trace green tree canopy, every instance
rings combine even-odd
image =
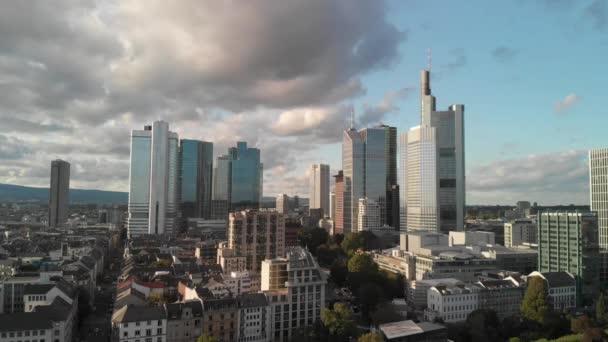
[[[588,316],[584,315],[579,317],[571,319],[571,330],[572,332],[577,334],[582,333],[593,325],[591,320]]]
[[[361,232],[355,232],[346,234],[341,244],[342,249],[349,255],[351,255],[360,249],[366,251],[368,251],[379,247],[378,239],[372,232],[366,231]]]
[[[351,257],[348,262],[348,271],[352,273],[360,273],[369,276],[375,276],[378,271],[378,266],[374,262],[371,256],[362,253],[360,254],[356,254]]]
[[[371,333],[371,332],[361,336],[358,338],[358,342],[383,342],[384,340],[383,336],[381,334],[377,333]]]
[[[364,283],[358,290],[358,301],[361,306],[361,310],[362,314],[366,317],[370,317],[370,315],[384,299],[382,288],[374,283]]]
[[[327,243],[329,237],[328,233],[325,229],[321,228],[307,228],[299,231],[298,236],[298,241],[302,247],[306,247],[316,256],[317,248],[320,246]]]
[[[341,339],[346,339],[353,334],[356,328],[351,311],[343,304],[337,303],[333,305],[333,309],[324,308],[321,315],[321,319],[324,325],[332,336]]]
[[[543,324],[547,313],[549,310],[547,292],[547,286],[545,280],[540,277],[529,277],[525,295],[521,305],[521,312],[522,318]]]
[[[468,315],[465,323],[467,330],[472,342],[495,341],[500,339],[499,329],[500,327],[500,321],[495,311],[486,309],[478,309],[473,311]]]
[[[348,270],[346,264],[344,260],[337,260],[332,263],[332,264],[330,268],[330,274],[332,282],[340,286],[346,281],[348,274]]]
[[[608,304],[607,299],[603,292],[600,295],[596,304],[596,320],[600,323],[608,323]]]

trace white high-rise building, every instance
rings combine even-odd
[[[329,199],[330,169],[329,165],[323,164],[314,164],[312,167],[309,184],[310,188],[309,196],[310,200],[309,207],[311,209],[323,209],[323,216],[329,216],[329,210],[330,212]]]
[[[156,234],[173,233],[176,227],[177,219],[178,151],[178,134],[169,131],[169,123],[162,121],[155,121],[152,126],[145,126],[143,130],[132,130],[131,137],[130,182],[127,225],[129,236],[136,236],[146,234]]]
[[[504,245],[509,248],[521,245],[525,243],[533,244],[537,243],[537,225],[535,219],[516,219],[515,221],[504,223]]]
[[[400,197],[400,204],[404,213],[401,217],[402,230],[422,230],[447,232],[464,229],[465,199],[464,119],[464,105],[451,105],[447,111],[436,111],[436,98],[431,94],[430,85],[430,73],[427,69],[421,72],[421,125],[411,130],[400,138],[401,153],[402,159]],[[438,221],[430,220],[428,227],[421,216],[419,222],[410,222],[410,210],[413,218],[419,215],[417,211],[424,206],[419,199],[428,195],[414,195],[415,188],[425,191],[421,186],[421,177],[428,178],[424,180],[424,184],[432,185],[434,179],[436,183],[434,189],[437,203],[436,208]],[[410,152],[408,148],[415,148],[416,141],[424,142],[425,149],[418,148],[420,153]],[[435,171],[428,170],[428,166],[435,163]],[[434,161],[428,160],[434,148]],[[409,135],[420,135],[419,139],[412,139]],[[404,154],[407,159],[405,165],[403,160]],[[417,169],[409,164],[418,165]]]
[[[285,194],[279,194],[276,199],[276,211],[284,215],[287,215],[289,211],[289,197]]]
[[[380,205],[372,199],[366,197],[359,200],[358,225],[358,231],[373,231],[378,229],[382,227],[381,218],[382,214]]]
[[[330,210],[329,215],[330,219],[334,220],[336,215],[336,195],[334,191],[330,192]]]
[[[597,149],[589,150],[590,191],[590,195],[591,211],[597,212],[598,220],[599,240],[600,248],[604,249],[608,249],[608,148],[601,148]]]
[[[401,171],[405,180],[400,190],[402,194],[401,202],[406,207],[405,218],[408,231],[435,231],[439,228],[438,188],[436,161],[437,146],[436,141],[435,128],[418,126],[411,129],[400,137],[400,147],[401,159],[404,167]]]

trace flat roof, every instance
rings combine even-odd
[[[414,321],[410,320],[404,320],[406,321],[392,322],[394,323],[381,324],[379,327],[383,334],[385,335],[387,339],[394,339],[409,336],[420,334],[426,332],[438,330],[446,328],[441,325],[428,322],[415,323]]]

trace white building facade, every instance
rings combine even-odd
[[[309,186],[310,187],[309,196],[309,209],[315,209],[322,208],[324,216],[329,216],[330,212],[329,200],[330,180],[330,169],[329,165],[323,164],[312,164]]]
[[[537,225],[535,219],[516,219],[515,221],[504,223],[504,241],[505,247],[511,247],[523,245],[524,243],[533,244],[537,244]]]

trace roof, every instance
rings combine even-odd
[[[40,319],[46,315],[35,312],[17,312],[19,313],[4,314],[0,314],[0,331],[5,332],[29,330],[38,330],[51,329],[53,325],[51,321],[47,319]]]
[[[575,286],[576,284],[574,277],[570,274],[566,272],[546,272],[541,274],[548,283],[549,287],[560,287]]]
[[[166,315],[165,311],[163,307],[153,306],[144,306],[126,305],[121,308],[115,312],[112,316],[112,323],[123,323],[143,321],[153,320],[157,320],[166,319]]]
[[[441,325],[427,322],[417,323],[411,320],[405,320],[407,321],[402,321],[384,324],[380,324],[379,328],[388,340],[393,339],[415,335],[420,334],[431,331],[446,329]]]
[[[203,300],[203,307],[205,311],[221,310],[226,309],[237,308],[238,303],[237,299],[233,298],[227,298],[225,299],[215,299]]]
[[[50,283],[52,284],[29,284],[25,285],[24,291],[24,295],[40,294],[44,294],[48,293],[51,289],[55,287],[55,284]]]
[[[202,316],[203,312],[203,307],[201,302],[197,300],[191,300],[193,301],[188,301],[180,303],[176,303],[166,304],[167,318],[170,320],[178,320],[182,318],[183,313],[184,309],[188,308],[192,311],[192,316],[197,317]]]
[[[266,296],[262,293],[248,293],[250,294],[245,294],[241,295],[238,299],[240,309],[241,308],[248,308],[265,306],[269,305]]]
[[[65,300],[58,296],[53,301],[50,305],[36,306],[34,310],[39,313],[44,314],[52,321],[64,321],[68,319],[70,312],[73,306],[65,301]]]

